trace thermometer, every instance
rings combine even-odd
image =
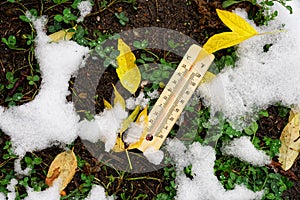
[[[150,147],[154,147],[154,149],[159,150],[173,126],[179,118],[181,113],[202,79],[214,59],[213,54],[210,54],[198,45],[192,45],[187,52],[169,81],[166,86],[159,98],[153,107],[148,116],[148,120],[147,133],[141,144],[138,149],[143,152]]]

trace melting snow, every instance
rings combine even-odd
[[[167,149],[172,157],[175,161],[176,165],[176,169],[177,175],[175,181],[177,185],[177,196],[174,198],[180,200],[186,199],[193,200],[215,200],[219,199],[226,200],[237,200],[244,199],[242,200],[262,199],[263,191],[258,192],[254,192],[248,189],[242,185],[238,185],[232,190],[226,191],[218,180],[214,174],[214,170],[215,152],[213,148],[209,146],[203,146],[199,143],[195,143],[191,144],[188,148],[184,146],[184,144],[179,141],[174,139],[169,142]],[[192,169],[193,179],[191,179],[183,173],[183,168],[188,166],[192,163]]]
[[[269,26],[261,27],[255,27],[260,33],[278,30],[282,28],[282,24],[285,24],[284,28],[285,32],[256,36],[240,44],[237,51],[238,51],[239,58],[234,69],[224,69],[212,82],[202,85],[199,89],[200,96],[203,97],[206,105],[211,107],[211,117],[220,110],[236,129],[241,129],[247,126],[250,122],[254,120],[255,114],[261,109],[263,109],[272,104],[279,102],[287,106],[292,106],[299,109],[300,101],[300,69],[300,28],[299,23],[300,17],[299,12],[300,10],[299,1],[292,1],[291,4],[293,8],[294,14],[290,15],[288,11],[282,6],[275,3],[273,10],[278,10],[279,16],[273,21],[271,21]],[[272,44],[268,52],[263,52],[263,48],[265,44]],[[245,17],[246,13],[237,9],[237,13]]]
[[[245,136],[241,136],[243,137],[237,138],[232,141],[227,145],[225,145],[222,149],[222,153],[223,153],[227,155],[231,155],[238,158],[243,161],[248,162],[254,165],[259,166],[263,166],[271,163],[271,158],[262,151],[261,150],[257,150],[251,142],[249,137]]]

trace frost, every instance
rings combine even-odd
[[[281,29],[284,23],[284,32],[273,34],[260,35],[252,38],[240,44],[238,48],[238,53],[239,59],[236,63],[236,67],[232,69],[225,69],[219,74],[209,83],[204,84],[198,89],[200,96],[204,98],[204,102],[206,106],[210,106],[212,116],[220,110],[235,128],[240,130],[250,124],[258,111],[278,102],[280,102],[284,105],[289,106],[293,106],[299,109],[300,99],[300,85],[298,84],[300,80],[300,68],[299,64],[300,48],[300,28],[298,25],[300,19],[299,12],[299,1],[291,1],[295,13],[291,16],[288,11],[282,6],[276,3],[272,8],[279,11],[279,16],[267,26],[256,28],[260,33],[274,31]],[[264,44],[272,44],[268,52],[264,52]],[[245,16],[245,12],[237,10],[238,14]]]
[[[168,143],[167,148],[168,151],[175,162],[177,175],[175,181],[177,185],[177,195],[175,199],[184,200],[182,199],[197,200],[215,200],[219,199],[226,200],[239,200],[262,199],[263,191],[258,192],[254,192],[241,185],[237,185],[233,190],[226,191],[218,180],[214,173],[215,152],[213,148],[209,146],[203,146],[199,143],[195,143],[191,144],[188,148],[182,143],[178,140],[174,139]],[[192,169],[193,179],[191,179],[185,175],[182,171],[184,167],[188,166],[192,163]]]
[[[48,43],[49,39],[43,31],[44,24],[42,23],[46,21],[43,17],[33,22],[37,31],[36,47],[35,51],[42,75],[42,83],[39,93],[34,100],[24,105],[12,107],[6,110],[0,107],[0,127],[6,134],[10,136],[16,154],[23,156],[27,152],[44,149],[58,142],[63,143],[71,143],[77,136],[78,124],[79,118],[74,110],[73,104],[66,101],[66,97],[69,93],[68,88],[68,82],[72,74],[76,72],[83,60],[83,57],[89,52],[89,48],[83,47],[72,41],[63,41],[56,43]]]
[[[124,110],[120,104],[116,104],[112,109],[105,109],[104,112],[94,116],[94,120],[90,121],[84,120],[79,123],[79,131],[78,135],[83,139],[88,140],[91,142],[95,143],[99,140],[100,140],[105,143],[105,151],[110,151],[114,146],[116,141],[117,135],[123,121],[128,115],[128,113]]]
[[[104,189],[104,188],[98,185],[94,185],[87,198],[84,199],[87,200],[112,200],[115,199],[111,196],[106,196]]]
[[[244,136],[243,136],[239,138],[236,138],[227,145],[225,145],[222,149],[222,153],[236,157],[243,161],[251,163],[253,165],[259,166],[263,166],[271,163],[271,158],[264,153],[263,151],[259,150],[257,150],[251,142],[250,137]]]
[[[147,159],[150,162],[156,165],[159,165],[163,159],[164,157],[164,155],[163,151],[154,149],[153,147],[151,148],[152,147],[148,148],[147,148],[143,154]]]
[[[145,94],[142,92],[140,92],[139,96],[135,98],[134,97],[130,97],[130,98],[126,100],[126,107],[130,110],[134,110],[136,106],[141,106],[142,109],[146,107],[148,105],[149,101],[149,99],[145,98]]]
[[[80,16],[77,20],[77,23],[81,22],[85,19],[83,18],[88,15],[92,10],[92,5],[90,1],[83,1],[79,3],[77,7],[80,12]]]

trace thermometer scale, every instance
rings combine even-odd
[[[187,52],[174,73],[157,101],[150,112],[148,116],[148,122],[147,133],[141,145],[137,148],[143,152],[150,147],[154,147],[154,149],[159,150],[173,126],[179,118],[181,113],[186,105],[199,84],[201,80],[211,64],[214,58],[213,54],[210,54],[198,45],[192,45]]]

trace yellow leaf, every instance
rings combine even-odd
[[[129,145],[127,149],[128,149],[128,150],[137,148],[142,144],[143,140],[144,137],[145,139],[147,132],[148,119],[147,110],[149,108],[145,107],[144,109],[139,115],[136,121],[136,123],[141,124],[143,124],[144,129],[139,141],[135,143]]]
[[[207,52],[212,53],[217,51],[221,49],[227,48],[238,44],[256,35],[258,35],[258,33],[249,23],[239,16],[235,14],[230,12],[217,9],[217,13],[220,18],[224,23],[226,25],[233,31],[231,32],[226,32],[214,35],[208,39],[208,40],[204,45],[203,47]]]
[[[67,30],[61,30],[57,32],[53,33],[50,35],[49,36],[52,42],[58,42],[60,40],[70,40],[75,33],[75,31],[70,31],[70,29],[65,29]],[[76,30],[76,26],[73,28],[71,29]]]
[[[112,106],[107,100],[103,99],[104,107],[107,109],[111,109],[112,107]]]
[[[125,89],[126,88],[130,93],[134,94],[138,88],[140,84],[141,79],[141,75],[139,70],[135,63],[136,58],[135,57],[135,56],[131,51],[129,46],[121,39],[119,39],[118,42],[118,50],[120,51],[120,55],[117,58],[118,67],[117,67],[116,71],[121,83]]]
[[[239,16],[234,13],[228,11],[222,10],[217,9],[217,13],[219,17],[226,26],[230,28],[233,32],[235,32],[241,35],[257,35],[258,33],[246,20]]]
[[[54,180],[58,178],[62,179],[62,184],[60,190],[61,191],[65,190],[64,189],[72,179],[76,171],[77,167],[77,160],[75,155],[73,151],[69,150],[68,150],[57,155],[51,164],[48,171],[45,181],[47,185],[52,186]]]
[[[208,40],[204,45],[203,47],[207,52],[212,53],[218,51],[218,50],[230,47],[240,43],[245,40],[253,36],[254,35],[241,35],[237,33],[233,32],[225,32],[218,34],[214,35],[208,39]]]
[[[284,128],[280,137],[281,142],[281,146],[279,149],[279,162],[283,165],[281,166],[283,170],[287,170],[291,168],[294,163],[294,162],[298,156],[300,148],[300,143],[299,134],[300,128],[299,117],[299,113],[294,113],[292,110],[290,113],[289,123]]]
[[[122,139],[123,138],[123,134],[128,128],[130,124],[131,123],[135,120],[140,110],[140,106],[137,106],[131,114],[123,121],[119,134],[117,138],[116,143],[112,150],[116,152],[121,152],[125,150],[125,145]]]
[[[114,101],[114,106],[117,106],[115,105],[120,104],[125,111],[125,109],[126,105],[125,102],[124,98],[123,98],[114,85],[113,84],[114,92],[114,96],[115,94]]]
[[[127,130],[130,124],[131,123],[135,120],[140,110],[140,106],[136,106],[136,107],[132,113],[123,121],[120,131],[121,134]]]
[[[207,71],[204,75],[204,76],[201,80],[199,84],[199,85],[202,84],[211,82],[215,77],[216,75],[211,72]]]

